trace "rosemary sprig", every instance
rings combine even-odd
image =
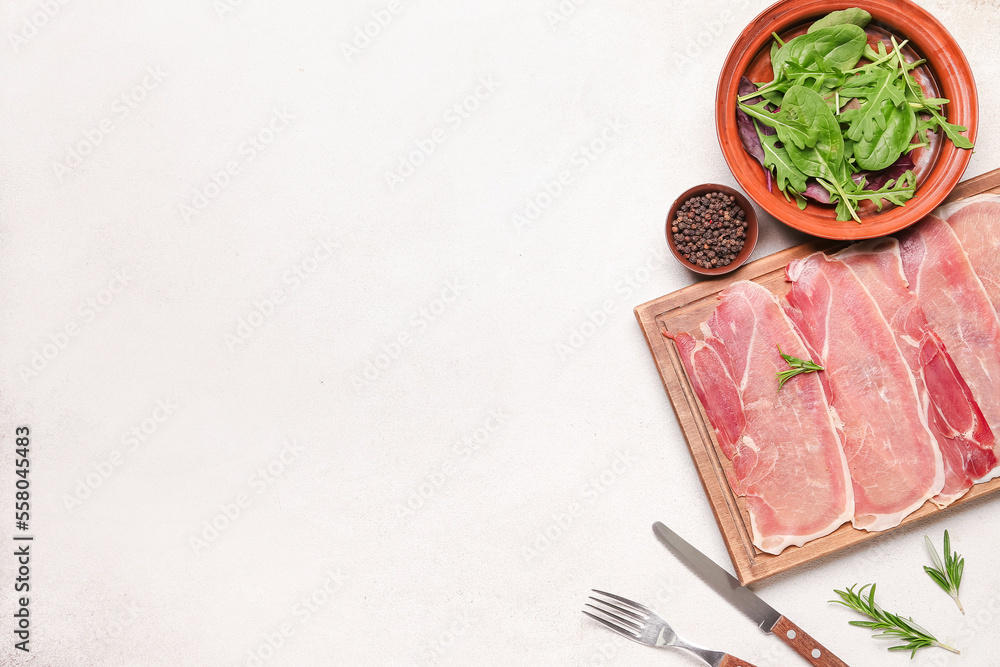
[[[783,388],[784,384],[793,377],[800,374],[824,370],[824,367],[820,366],[812,361],[800,359],[782,352],[779,345],[777,347],[778,351],[782,358],[788,363],[791,368],[776,373],[779,383],[779,391]]]
[[[930,538],[925,535],[925,541],[930,555],[936,567],[932,568],[924,565],[924,571],[944,590],[953,598],[962,614],[965,614],[963,606],[959,598],[959,589],[964,568],[964,557],[960,557],[957,552],[952,554],[949,533],[945,529],[944,538],[944,563],[940,558]]]
[[[845,591],[837,590],[833,591],[842,599],[829,601],[843,605],[870,617],[874,621],[848,621],[851,625],[884,631],[880,634],[872,635],[876,638],[894,638],[906,643],[890,647],[888,651],[904,651],[911,650],[911,660],[918,649],[930,647],[939,647],[957,654],[959,650],[941,643],[928,632],[915,623],[912,618],[904,619],[897,615],[885,611],[874,601],[876,584],[866,584],[855,593],[853,585]],[[865,589],[870,587],[867,598],[864,597]]]

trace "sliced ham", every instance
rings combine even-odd
[[[929,423],[943,458],[945,481],[941,492],[930,500],[940,507],[946,506],[966,493],[977,479],[981,478],[996,466],[998,460],[994,436],[971,392],[940,339],[932,329],[914,294],[908,290],[900,256],[898,242],[891,238],[857,243],[835,256],[849,266],[874,299],[893,333],[897,344],[914,377],[921,403],[928,406]]]
[[[854,516],[854,498],[847,463],[823,386],[815,373],[796,376],[779,392],[776,373],[787,368],[776,347],[793,356],[808,356],[807,350],[772,293],[753,282],[736,282],[720,293],[720,302],[710,319],[702,325],[702,341],[686,333],[672,334],[695,390],[709,418],[724,454],[733,462],[728,481],[735,493],[745,497],[755,546],[775,555],[790,545],[800,545],[830,533]]]
[[[972,266],[988,294],[995,309],[1000,310],[1000,200],[995,196],[988,196],[954,208],[946,209],[947,221],[953,229],[957,238],[966,252]]]
[[[985,287],[974,269],[954,229],[937,216],[929,216],[900,235],[900,253],[905,275],[934,331],[939,335],[959,372],[967,384],[994,434],[1000,433],[1000,392],[997,388],[1000,381],[1000,319]],[[995,467],[977,482],[1000,475],[1000,468]],[[975,242],[969,237],[966,244],[971,245]]]
[[[812,359],[823,366],[831,402],[842,424],[843,447],[849,465],[855,500],[854,527],[874,531],[896,527],[903,518],[940,493],[944,484],[943,458],[928,424],[926,403],[922,402],[914,378],[889,325],[870,293],[846,264],[819,252],[805,259],[791,262],[785,272],[792,285],[784,304],[787,313],[818,358]]]

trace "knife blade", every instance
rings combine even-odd
[[[652,527],[656,536],[671,552],[715,591],[752,620],[766,633],[775,635],[815,667],[848,667],[847,664],[745,587],[732,575],[663,524],[657,521]]]

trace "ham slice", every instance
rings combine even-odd
[[[1000,378],[1000,319],[983,283],[974,269],[954,230],[940,218],[932,215],[900,235],[900,253],[905,275],[932,327],[940,337],[959,372],[967,384],[994,434],[1000,433],[1000,392],[996,389]],[[996,467],[977,481],[984,481],[1000,474],[1000,468]],[[975,242],[970,237],[966,242],[971,245]]]
[[[873,297],[894,335],[898,346],[914,377],[921,403],[927,403],[930,426],[943,457],[945,481],[941,492],[930,500],[940,507],[946,506],[966,493],[976,480],[985,475],[997,465],[997,454],[994,436],[971,392],[937,334],[933,331],[914,294],[908,290],[897,241],[890,238],[858,243],[837,254],[836,258],[848,265]]]
[[[1000,310],[1000,199],[995,196],[989,196],[975,200],[956,209],[951,207],[945,211],[949,213],[946,221],[950,224],[966,253],[973,268],[988,294],[995,309]]]
[[[945,481],[942,455],[928,425],[926,404],[921,401],[913,375],[896,343],[892,330],[870,293],[846,264],[819,252],[804,259],[791,262],[785,272],[792,286],[785,298],[784,308],[816,356],[812,359],[825,367],[825,382],[829,389],[830,402],[842,422],[843,444],[853,483],[855,502],[854,527],[875,532],[897,526],[903,518],[941,492]]]
[[[799,546],[830,533],[854,516],[854,500],[848,468],[825,392],[816,373],[794,377],[779,393],[776,373],[787,368],[776,347],[793,356],[808,356],[807,350],[772,293],[754,283],[745,281],[732,284],[720,294],[720,303],[709,320],[702,325],[703,341],[685,333],[672,334],[687,372],[712,425],[725,456],[733,462],[728,481],[736,494],[745,497],[755,546],[768,553],[777,554],[790,545]]]

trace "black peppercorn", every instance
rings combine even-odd
[[[681,204],[671,228],[675,245],[687,260],[702,268],[715,268],[725,266],[733,262],[744,246],[749,224],[746,213],[736,202],[735,197],[719,192],[711,192],[704,195],[691,198]]]

